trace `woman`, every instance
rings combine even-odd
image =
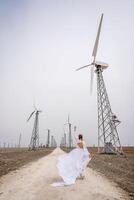
[[[87,149],[84,140],[83,142],[83,138],[82,134],[79,134],[78,137],[75,137],[76,141],[76,148],[74,149],[70,152],[66,154],[64,154],[58,158],[57,166],[59,173],[59,174],[62,178],[64,182],[56,183],[52,184],[53,186],[57,186],[70,185],[75,183],[77,177],[83,177],[82,174],[91,158],[90,154]]]

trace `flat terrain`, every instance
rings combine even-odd
[[[53,151],[53,149],[49,148],[42,149],[37,151],[28,151],[28,149],[26,148],[0,148],[0,177],[10,172],[11,171],[15,170],[24,165],[32,161],[34,161],[42,157],[47,155]]]
[[[93,147],[90,147],[89,149],[92,155],[92,159],[90,163],[89,164],[89,170],[93,169],[94,170],[104,177],[108,178],[111,181],[117,183],[119,187],[126,191],[128,195],[130,198],[128,199],[134,199],[134,147],[127,147],[123,148],[124,152],[124,156],[108,155],[102,155],[104,154],[98,155],[97,152],[97,148]],[[39,158],[44,159],[46,155],[50,154],[50,153],[54,150],[49,148],[47,149],[42,149],[38,151],[28,151],[28,150],[24,148],[25,149],[8,148],[10,149],[0,149],[0,176],[7,174],[11,171],[12,171],[16,170],[20,168],[21,171],[21,166],[27,166],[28,163],[30,163],[32,167],[32,161],[34,161],[34,163],[38,162]],[[63,150],[67,151],[71,150],[65,149]],[[52,158],[57,159],[54,156],[50,158]],[[40,170],[40,168],[38,165],[38,170]],[[44,167],[44,172],[46,170]],[[58,177],[56,174],[54,175]],[[52,198],[48,198],[48,200],[50,199]],[[2,176],[1,181],[3,178]],[[58,154],[55,155],[58,156]],[[51,162],[50,165],[52,164]],[[96,172],[91,172],[94,173]]]
[[[101,173],[102,174],[106,177],[115,182],[123,189],[126,191],[131,198],[132,199],[134,199],[134,148],[124,148],[124,153],[126,154],[119,156],[115,155],[111,155],[97,154],[92,153],[93,156],[91,162],[89,163],[89,167],[96,170],[96,171]],[[90,150],[93,152],[93,149]]]
[[[0,182],[0,199],[3,200],[45,200],[71,200],[101,200],[128,200],[129,198],[123,190],[116,186],[116,184],[106,178],[90,168],[86,168],[85,174],[86,178],[83,180],[78,179],[74,185],[61,187],[53,187],[50,185],[54,182],[61,181],[61,179],[58,174],[56,166],[57,158],[61,155],[65,153],[60,148],[56,148],[52,153],[26,165],[22,167],[18,170],[1,177]]]

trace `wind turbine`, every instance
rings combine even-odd
[[[97,53],[100,35],[103,18],[103,14],[102,13],[99,25],[95,42],[92,54],[93,60],[92,62],[87,65],[81,67],[77,69],[76,70],[76,71],[80,70],[84,68],[91,67],[91,80],[90,89],[92,92],[93,82],[94,71],[97,75],[97,91],[98,111],[98,152],[101,153],[115,153],[120,154],[122,153],[122,149],[120,141],[117,130],[117,126],[118,126],[120,122],[117,118],[115,114],[113,114],[109,100],[108,96],[103,77],[102,73],[103,71],[104,70],[108,68],[108,64],[103,62],[97,61],[96,60]]]
[[[69,148],[73,147],[72,146],[72,135],[71,130],[72,124],[70,122],[70,117],[68,113],[68,116],[67,123],[63,125],[68,125],[69,129],[68,140]]]
[[[57,147],[57,143],[55,139],[55,138],[54,136],[53,143],[53,147],[56,148]]]
[[[21,140],[22,136],[20,132],[19,139],[18,147],[20,148],[21,146]]]
[[[47,140],[46,147],[50,147],[50,129],[47,129],[48,133],[47,136]]]
[[[64,128],[63,127],[64,134],[63,139],[64,137],[64,147],[66,147],[66,133]]]
[[[30,120],[34,113],[35,115],[34,124],[31,138],[29,146],[29,149],[33,150],[37,150],[35,149],[39,148],[39,114],[41,111],[42,110],[37,110],[35,107],[35,109],[30,115],[27,121],[28,122]]]
[[[55,136],[51,135],[51,147],[54,147],[54,137]]]
[[[66,147],[66,133],[64,127],[63,128],[63,137],[62,135],[60,146],[62,147]],[[67,124],[68,124],[68,123],[67,122]]]

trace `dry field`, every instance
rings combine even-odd
[[[93,147],[90,147],[89,149],[92,155],[92,159],[90,163],[89,162],[89,167],[93,169],[114,182],[116,182],[119,186],[120,187],[126,191],[131,198],[132,199],[134,199],[134,147],[123,147],[124,153],[125,154],[120,156],[112,155],[97,154],[97,148]],[[49,148],[47,149],[42,149],[38,151],[28,151],[26,148],[22,149],[23,148],[18,149],[14,148],[13,149],[9,148],[11,149],[0,149],[0,176],[6,174],[11,171],[15,170],[28,163],[29,162],[37,160],[37,159],[49,154],[54,150]],[[68,152],[71,150],[67,149],[63,149]]]
[[[54,149],[50,148],[41,149],[37,151],[28,151],[28,149],[26,148],[0,148],[0,176],[4,175],[11,171],[15,170],[28,163],[32,161],[34,161],[46,155],[47,155],[53,151],[53,150]]]
[[[117,183],[119,186],[120,187],[126,191],[131,198],[132,199],[134,199],[134,147],[123,147],[124,155],[119,156],[115,155],[106,155],[102,154],[100,155],[96,154],[96,149],[94,148],[90,148],[90,152],[92,153],[92,160],[89,164],[89,168],[90,167],[94,169],[113,181]]]

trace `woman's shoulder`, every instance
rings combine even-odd
[[[86,144],[84,140],[81,140],[77,139],[77,143],[83,143],[85,146]]]

